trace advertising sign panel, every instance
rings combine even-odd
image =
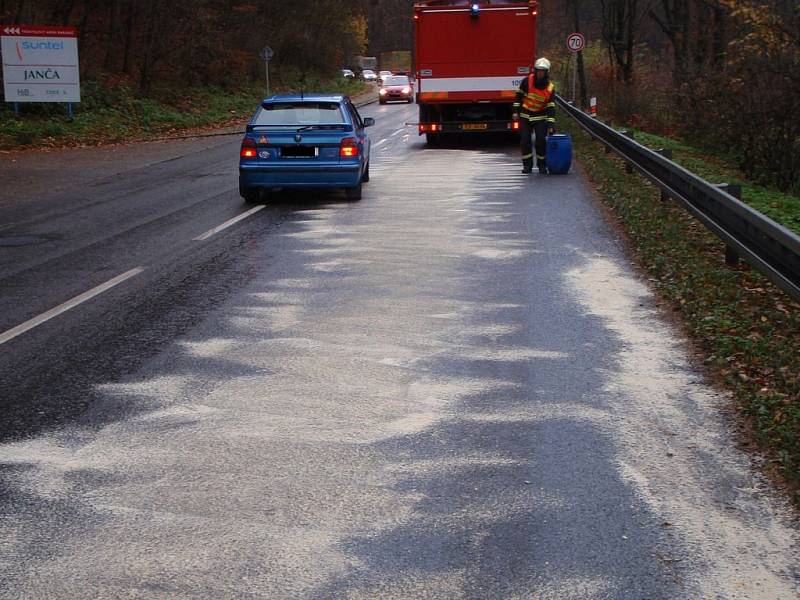
[[[73,27],[9,25],[2,25],[0,29],[0,48],[2,56],[5,102],[80,102],[80,90],[77,33]]]

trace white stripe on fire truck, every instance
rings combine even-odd
[[[495,77],[481,77],[449,78],[429,78],[419,79],[419,89],[420,93],[443,92],[491,91],[506,90],[517,90],[522,80],[522,76]]]

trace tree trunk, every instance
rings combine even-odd
[[[70,17],[74,6],[74,0],[69,0],[56,3],[52,10],[49,22],[53,23],[57,23],[65,26],[69,24]]]
[[[580,93],[579,91],[580,106],[584,108],[588,107],[588,95],[584,61],[582,52],[577,52],[577,71],[579,82]],[[573,11],[573,17],[574,31],[579,33],[581,32],[580,21],[580,0],[571,0]]]
[[[689,67],[690,27],[691,19],[690,0],[661,0],[662,16],[653,10],[649,11],[651,17],[671,42],[674,59],[673,79],[677,85],[690,81],[691,75]]]
[[[603,37],[609,48],[609,52],[617,72],[617,77],[623,81],[626,85],[632,83],[634,71],[636,34],[639,23],[639,13],[638,0],[601,0],[603,19]]]
[[[155,35],[158,19],[158,0],[151,0],[149,7],[147,25],[144,44],[144,51],[140,70],[139,87],[142,92],[146,93],[150,90],[151,80],[152,60],[153,60],[155,40]]]
[[[712,61],[715,67],[721,66],[724,62],[727,46],[727,27],[726,14],[723,8],[720,4],[715,2],[712,9],[713,15],[713,26]]]
[[[127,11],[125,23],[125,37],[123,57],[123,65],[122,70],[126,75],[130,75],[132,71],[131,59],[132,53],[134,21],[134,5],[132,0],[127,0]]]
[[[23,11],[25,6],[25,0],[19,0],[17,7],[16,15],[13,22],[16,24],[18,24],[22,22],[23,15]]]
[[[120,13],[118,0],[110,0],[108,10],[108,26],[107,30],[105,54],[103,62],[103,70],[106,72],[112,72],[114,69],[116,54],[116,46],[115,41],[117,37],[119,29],[119,25]]]
[[[82,37],[85,31],[87,23],[90,17],[94,14],[95,6],[95,0],[83,0],[83,6],[80,17],[76,27],[78,32],[78,36]]]

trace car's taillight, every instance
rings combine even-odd
[[[240,153],[240,158],[255,158],[257,154],[257,149],[255,141],[249,138],[245,138],[242,143]]]
[[[356,138],[348,137],[341,140],[340,147],[340,157],[345,158],[353,158],[359,156],[359,149]]]
[[[519,130],[520,128],[520,123],[517,119],[517,121],[513,121],[510,123],[509,124],[509,128],[513,130]]]
[[[431,132],[441,132],[441,124],[431,123],[432,124],[426,123],[419,123],[419,134]]]

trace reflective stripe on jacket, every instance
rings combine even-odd
[[[548,82],[545,89],[536,88],[534,83],[535,79],[534,74],[530,74],[527,78],[523,79],[522,83],[517,91],[515,102],[513,104],[513,111],[520,113],[520,117],[532,122],[537,121],[546,121],[551,123],[555,123],[555,104],[554,97],[555,93],[553,84]]]
[[[534,87],[534,74],[528,76],[528,92],[523,96],[522,103],[522,107],[524,111],[530,114],[539,112],[544,110],[552,101],[554,90],[554,85],[550,82],[543,91]]]

